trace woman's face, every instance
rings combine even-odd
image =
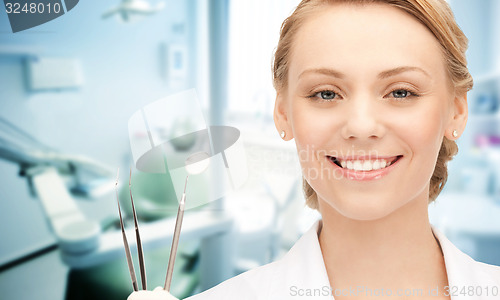
[[[287,87],[278,93],[275,111],[275,118],[278,129],[287,131],[287,138],[295,139],[304,176],[318,195],[320,208],[329,205],[346,217],[362,220],[373,220],[387,215],[413,200],[427,201],[430,181],[444,135],[453,140],[452,132],[455,128],[461,133],[466,121],[466,96],[457,97],[453,91],[439,43],[428,29],[411,16],[388,5],[375,4],[363,6],[339,4],[326,6],[307,19],[294,37],[290,59]]]

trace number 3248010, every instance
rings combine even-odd
[[[483,296],[499,296],[499,287],[497,286],[444,286],[444,292],[445,296],[468,296],[472,297]]]
[[[46,3],[48,4],[40,3],[23,3],[25,4],[17,3],[6,3],[5,5],[7,14],[53,14],[51,13],[57,14],[61,12],[61,7],[60,3]]]

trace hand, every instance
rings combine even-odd
[[[142,290],[131,293],[127,299],[128,300],[179,300],[161,287],[157,287],[152,291]]]

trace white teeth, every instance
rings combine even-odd
[[[391,165],[391,161],[388,162],[387,160],[383,159],[379,159],[375,160],[340,160],[340,164],[342,168],[351,170],[360,171],[366,171],[377,170],[385,168]]]
[[[361,171],[363,166],[362,165],[361,161],[356,160],[356,161],[353,162],[353,169],[356,171]]]
[[[387,166],[387,162],[384,160],[382,160],[381,163],[380,167],[383,168],[385,168]]]
[[[346,168],[347,166],[347,165],[346,161],[342,160],[341,163],[342,168]]]

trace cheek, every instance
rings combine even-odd
[[[325,149],[323,146],[330,144],[336,138],[339,126],[338,122],[339,118],[336,114],[335,110],[321,109],[313,108],[302,103],[298,103],[292,106],[292,129],[297,148],[302,151],[307,150],[309,151],[307,156],[312,158],[313,154],[317,156],[321,154],[310,150]],[[306,157],[303,154],[302,157]]]
[[[339,179],[342,177],[338,169],[332,168],[329,161],[324,157],[327,155],[334,155],[338,149],[335,145],[340,145],[340,128],[342,124],[341,117],[336,109],[331,109],[317,108],[303,103],[299,103],[292,108],[292,128],[296,145],[303,176],[318,194],[328,188],[327,186],[331,185],[333,179]]]
[[[403,118],[392,128],[399,128],[398,130],[400,137],[410,145],[415,155],[424,155],[433,156],[438,154],[433,152],[439,151],[445,131],[444,121],[447,115],[445,108],[441,105],[425,105],[420,108],[401,115]],[[431,102],[439,101],[441,99],[435,99]],[[436,151],[429,151],[432,149]]]

